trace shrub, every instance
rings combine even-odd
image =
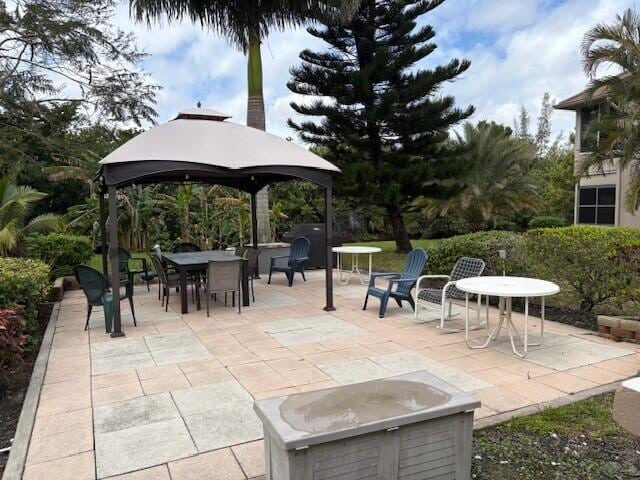
[[[450,272],[457,260],[464,256],[482,258],[486,263],[485,275],[491,275],[502,274],[503,268],[509,274],[516,275],[521,273],[522,259],[525,255],[524,242],[521,234],[505,231],[486,231],[462,235],[440,240],[433,248],[429,249],[428,272],[434,274],[441,274]],[[506,260],[500,259],[499,250],[506,250]]]
[[[70,275],[73,273],[72,269],[76,265],[88,262],[91,258],[93,254],[92,247],[90,239],[84,236],[80,236],[57,233],[51,233],[51,234],[33,237],[28,242],[28,248],[30,256],[40,259],[51,266],[51,275],[56,276]]]
[[[3,368],[9,368],[18,364],[22,361],[22,356],[27,337],[24,334],[26,323],[22,316],[19,308],[11,309],[0,309],[0,375]]]
[[[614,228],[591,226],[569,226],[571,227],[538,229],[529,231],[526,235],[527,250],[529,255],[530,274],[553,281],[563,289],[559,298],[565,299],[565,305],[576,308],[582,313],[589,313],[596,307],[605,303],[621,305],[639,301],[637,297],[639,282],[638,262],[630,260],[638,257],[640,249],[640,230],[628,228]]]
[[[0,308],[13,308],[16,304],[23,308],[22,314],[27,321],[30,329],[36,327],[35,323],[39,306],[47,299],[50,289],[49,275],[50,271],[49,266],[41,261],[27,258],[20,258],[0,257]]]
[[[562,227],[566,226],[565,220],[559,217],[553,216],[536,216],[531,219],[529,223],[529,229],[546,228],[551,228]]]

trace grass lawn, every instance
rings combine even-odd
[[[360,242],[345,244],[352,245],[378,247],[382,249],[382,252],[373,255],[373,270],[380,272],[397,272],[402,270],[406,258],[406,254],[401,254],[395,253],[396,246],[394,241],[374,241],[370,242]],[[429,239],[411,240],[413,248],[420,247],[428,251],[431,248],[439,241],[437,240]],[[368,260],[363,256],[361,260],[361,268],[368,267]],[[351,259],[349,255],[345,255],[345,266],[349,268]]]
[[[612,416],[613,394],[608,394],[559,408],[547,409],[538,414],[513,420],[504,424],[474,433],[474,443],[473,478],[479,480],[514,480],[555,479],[572,480],[605,479],[631,479],[640,477],[640,439],[628,434],[614,423]]]

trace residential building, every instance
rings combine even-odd
[[[640,212],[631,213],[624,207],[624,200],[630,180],[630,170],[621,168],[616,160],[602,169],[590,168],[588,172],[581,172],[580,163],[589,153],[598,140],[598,136],[588,131],[588,126],[590,122],[597,118],[607,105],[607,92],[603,89],[591,95],[585,90],[556,104],[554,109],[574,111],[576,115],[575,140],[575,170],[579,177],[576,187],[574,218],[574,224],[593,224],[609,226],[626,226],[640,228]]]

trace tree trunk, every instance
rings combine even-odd
[[[250,34],[248,54],[248,95],[247,118],[247,125],[265,131],[265,114],[263,92],[263,84],[261,54],[261,43],[258,32]],[[257,193],[257,203],[258,237],[259,242],[263,243],[272,241],[269,217],[269,209],[268,188],[266,187]]]
[[[404,222],[402,214],[396,207],[388,207],[387,211],[393,232],[393,236],[396,243],[396,253],[408,253],[412,250],[412,246]]]

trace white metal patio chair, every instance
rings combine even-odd
[[[456,281],[466,278],[481,276],[485,267],[485,263],[482,259],[467,257],[463,257],[458,259],[450,275],[424,275],[419,278],[416,285],[414,318],[418,319],[418,314],[421,308],[440,312],[440,328],[444,328],[444,321],[452,317],[452,304],[454,299],[464,300],[465,296],[464,292],[456,288]],[[441,279],[447,282],[442,288],[420,288],[425,282],[425,280]],[[448,302],[448,314],[446,313],[447,307]]]

